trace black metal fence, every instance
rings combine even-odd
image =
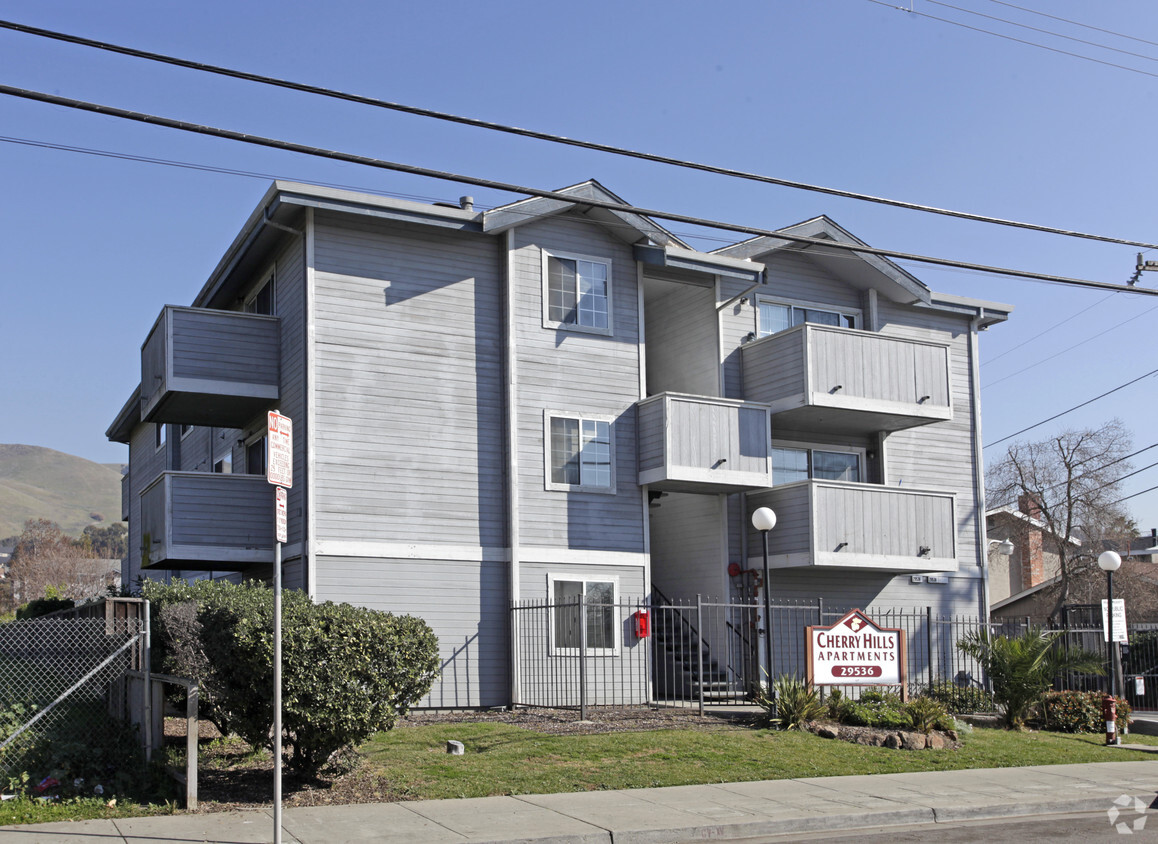
[[[608,603],[581,598],[573,602],[523,601],[512,606],[514,662],[518,682],[515,705],[580,709],[597,706],[645,706],[704,707],[750,703],[767,681],[767,661],[771,662],[773,678],[786,675],[804,678],[807,673],[807,626],[831,626],[854,608],[814,599],[773,599],[771,606],[771,654],[765,654],[761,602],[667,601],[658,596],[649,601]],[[906,645],[908,690],[919,691],[935,686],[941,695],[963,702],[984,700],[985,676],[980,664],[957,648],[957,642],[987,625],[977,617],[935,615],[931,608],[868,608],[864,613],[881,627],[901,629]],[[1151,631],[1137,625],[1122,652],[1126,697],[1138,708],[1158,708],[1158,627]],[[1062,631],[1061,646],[1106,653],[1101,627],[1074,627]],[[1072,674],[1058,680],[1058,687],[1084,690],[1108,688],[1106,677]],[[1029,619],[994,621],[986,626],[994,634],[1015,636],[1032,626],[1047,626]],[[861,686],[840,686],[842,692],[855,698]]]

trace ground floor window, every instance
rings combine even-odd
[[[586,654],[591,655],[613,655],[618,649],[617,598],[617,583],[613,580],[597,580],[574,578],[567,576],[552,576],[549,582],[553,611],[552,627],[553,649],[556,653],[577,653],[582,646],[585,628],[586,634]]]

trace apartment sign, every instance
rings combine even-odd
[[[287,488],[292,488],[293,478],[292,422],[290,418],[275,411],[269,411],[268,416],[267,445],[267,482]]]
[[[903,629],[879,627],[860,610],[852,610],[832,626],[808,626],[806,635],[808,680],[811,685],[905,685],[906,643]]]

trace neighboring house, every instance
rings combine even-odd
[[[991,609],[1003,604],[1006,599],[1032,589],[1057,577],[1060,571],[1059,537],[1051,531],[1041,518],[1040,508],[1027,496],[1020,496],[1017,507],[1007,506],[990,509],[986,514],[988,540],[989,596]],[[1012,542],[1014,549],[1010,556],[1001,553],[997,544],[1006,540]],[[1080,540],[1070,537],[1071,555],[1081,546]]]
[[[1131,539],[1129,554],[1123,554],[1123,559],[1131,558],[1148,563],[1158,563],[1158,528],[1152,528],[1150,534]]]
[[[511,600],[587,598],[632,603],[660,593],[672,600],[752,597],[727,569],[761,567],[761,539],[749,524],[754,508],[772,506],[780,520],[769,536],[774,595],[865,607],[931,607],[936,614],[985,614],[986,535],[983,515],[977,332],[1006,319],[1010,307],[935,293],[900,267],[882,258],[792,242],[791,234],[864,245],[825,216],[709,253],[694,250],[647,217],[584,205],[584,198],[621,202],[594,180],[563,190],[573,201],[532,198],[487,211],[418,203],[291,183],[274,183],[190,307],[165,306],[142,346],[141,383],[107,433],[131,448],[122,508],[130,526],[126,584],[140,576],[272,576],[273,493],[264,478],[266,410],[275,407],[294,421],[294,484],[289,491],[284,583],[312,597],[422,616],[439,636],[444,667],[424,707],[502,706],[513,698]],[[614,660],[647,645],[629,634],[627,611],[603,609],[588,617],[588,651]],[[543,659],[578,649],[555,633]],[[626,696],[649,694],[637,677],[621,677]]]

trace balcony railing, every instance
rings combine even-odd
[[[202,570],[241,570],[257,564],[272,564],[274,556],[274,491],[264,476],[171,471],[162,473],[141,493],[142,567]]]
[[[277,317],[218,310],[165,306],[142,348],[141,413],[142,421],[223,427],[243,427],[256,415],[270,407],[279,397],[280,367],[279,321]]]
[[[855,483],[812,480],[786,484],[746,498],[749,511],[762,506],[771,507],[779,516],[775,528],[768,533],[770,565],[778,567],[814,566],[906,572],[945,572],[957,570],[955,493]],[[749,535],[752,560],[760,556],[760,536],[754,532]]]
[[[760,404],[712,397],[662,393],[638,402],[640,485],[647,484],[652,490],[709,493],[726,493],[765,488],[770,485],[769,427],[768,407]]]
[[[892,431],[952,419],[949,347],[943,343],[907,339],[870,332],[810,324],[804,324],[742,346],[745,398],[770,404],[776,427],[844,434]]]

